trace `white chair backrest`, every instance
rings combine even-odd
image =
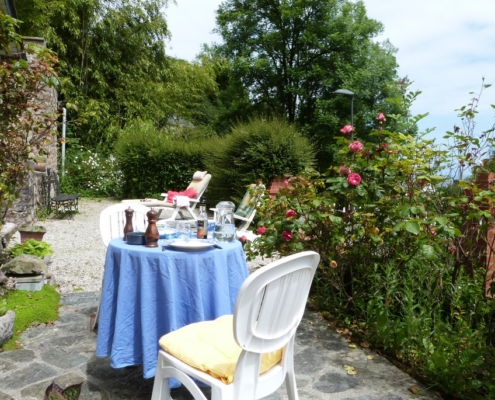
[[[234,335],[240,347],[244,350],[257,353],[264,353],[277,350],[285,346],[294,334],[303,316],[313,277],[320,259],[320,255],[312,251],[306,251],[280,259],[258,270],[249,276],[243,284],[241,288],[236,302],[234,314]]]
[[[197,193],[196,197],[194,198],[198,199],[202,196],[206,189],[208,185],[211,178],[211,174],[207,174],[200,180],[194,180],[189,184],[187,188],[194,188]]]
[[[151,209],[145,205],[137,204],[120,203],[109,206],[100,212],[99,228],[102,240],[106,247],[112,239],[119,237],[123,237],[123,231],[126,223],[125,210],[129,207],[134,210],[133,217],[133,227],[134,231],[145,231],[147,226],[147,218],[146,213]]]

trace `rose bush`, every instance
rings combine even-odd
[[[312,301],[322,310],[328,310],[357,334],[407,364],[440,388],[463,398],[478,399],[495,397],[495,382],[490,376],[495,372],[495,352],[491,345],[495,332],[490,322],[495,315],[494,301],[483,296],[486,274],[485,258],[476,252],[480,238],[486,237],[487,220],[491,220],[490,203],[495,200],[495,191],[484,189],[472,180],[455,181],[459,176],[459,168],[452,174],[440,174],[448,166],[464,168],[482,163],[476,161],[493,141],[487,132],[481,139],[471,135],[453,132],[447,134],[454,142],[449,152],[435,148],[433,141],[385,130],[385,114],[376,116],[377,127],[366,142],[357,141],[351,142],[345,132],[336,141],[335,164],[322,173],[308,167],[301,175],[291,178],[286,188],[282,189],[274,200],[265,199],[259,210],[258,233],[263,233],[253,242],[246,245],[248,257],[286,255],[305,250],[313,250],[321,254],[321,262],[316,274],[311,296]],[[468,107],[460,113],[468,121],[476,114]]]

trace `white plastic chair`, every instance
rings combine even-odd
[[[248,240],[252,241],[258,236],[251,231],[247,231],[254,218],[261,199],[265,192],[265,186],[261,183],[257,184],[250,184],[246,192],[234,213],[234,219],[237,220],[236,225],[236,235],[239,239],[244,235]],[[214,212],[214,221],[216,221],[216,208],[210,208],[210,210]]]
[[[157,366],[152,396],[152,400],[171,400],[168,378],[175,378],[185,385],[196,400],[207,400],[190,376],[212,387],[211,400],[252,400],[262,398],[276,391],[285,380],[289,399],[298,399],[293,360],[293,349],[296,330],[302,318],[313,277],[320,259],[320,255],[310,250],[280,259],[258,270],[249,276],[241,287],[236,303],[233,318],[233,333],[235,340],[242,350],[236,365],[233,382],[226,384],[207,373],[188,365],[164,350],[159,351]],[[263,374],[259,376],[261,354],[274,351],[283,348],[282,360]]]
[[[133,225],[134,231],[145,231],[147,226],[147,212],[151,210],[147,206],[137,203],[134,204],[118,203],[103,209],[100,214],[99,227],[101,238],[106,248],[111,240],[118,237],[123,237],[123,230],[126,223],[125,210],[129,208],[134,209],[133,218]]]
[[[126,221],[125,211],[128,207],[134,210],[133,217],[133,227],[134,231],[145,231],[147,226],[147,213],[151,209],[141,204],[132,204],[118,203],[108,207],[101,211],[99,221],[99,229],[102,241],[106,248],[113,238],[124,237],[123,232]],[[101,293],[100,296],[100,300],[91,329],[92,331],[97,327],[101,302]]]

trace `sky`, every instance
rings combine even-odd
[[[479,133],[492,127],[495,123],[495,109],[491,107],[495,102],[495,0],[364,0],[368,17],[380,21],[384,26],[384,33],[375,40],[380,42],[387,38],[398,50],[396,57],[399,66],[398,73],[400,77],[407,76],[413,83],[409,89],[422,92],[412,107],[412,114],[430,113],[419,125],[420,131],[435,127],[434,132],[426,136],[440,142],[446,131],[452,131],[455,124],[462,128],[462,123],[456,110],[470,102],[473,97],[478,97],[483,82],[494,86],[483,91],[478,103],[475,132]],[[222,0],[176,0],[176,5],[170,4],[166,12],[172,40],[167,44],[168,55],[192,61],[204,43],[221,42],[221,37],[212,33],[215,26],[215,12]]]

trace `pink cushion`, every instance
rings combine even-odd
[[[197,196],[197,191],[193,188],[189,188],[184,191],[180,192],[170,191],[168,191],[167,196],[167,200],[165,200],[169,203],[173,203],[173,200],[175,196],[186,196],[190,198],[193,198]]]

